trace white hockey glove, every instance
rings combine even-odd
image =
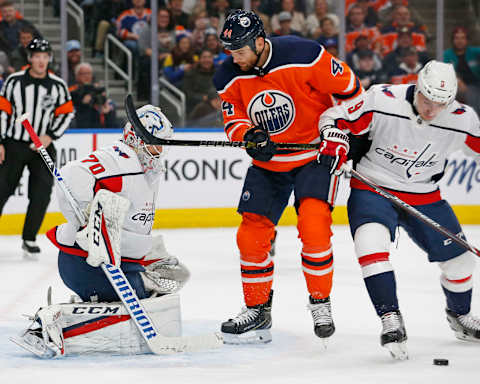
[[[330,174],[341,175],[343,171],[341,169],[342,165],[347,161],[347,156],[349,149],[349,140],[348,135],[333,126],[328,126],[321,129],[320,133],[321,135],[321,139],[317,161],[321,164],[328,166],[330,169]]]
[[[97,267],[104,263],[112,264],[118,266],[121,262],[120,246],[122,227],[125,217],[131,203],[125,198],[107,190],[101,189],[96,194],[91,206],[91,210],[87,227],[88,243],[88,255],[86,262],[93,267]]]
[[[144,261],[151,261],[153,262],[145,267],[145,272],[140,273],[146,290],[160,295],[172,293],[176,292],[183,287],[190,277],[190,273],[186,266],[180,262],[176,257],[171,255],[167,252],[161,234],[152,239],[152,249],[145,257]]]

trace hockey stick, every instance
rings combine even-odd
[[[192,352],[203,349],[220,347],[223,343],[221,338],[217,333],[196,336],[174,337],[165,337],[158,332],[155,325],[151,319],[137,295],[120,268],[114,265],[107,263],[102,263],[101,266],[103,271],[137,327],[140,333],[151,350],[155,354],[168,354],[180,352]],[[24,114],[17,119],[28,132],[35,146],[38,150],[43,160],[54,177],[67,198],[81,224],[85,224],[86,218],[55,165],[30,123],[28,119],[28,114]]]
[[[125,99],[125,108],[127,117],[135,132],[144,142],[155,145],[184,146],[220,147],[233,147],[250,149],[256,147],[258,143],[246,141],[221,141],[199,140],[179,140],[161,139],[156,137],[145,129],[138,116],[134,105],[132,96],[128,94]],[[319,144],[297,143],[275,143],[276,149],[305,150],[319,149]]]
[[[372,181],[355,170],[351,168],[351,166],[344,164],[342,167],[343,170],[372,188],[379,194],[387,199],[395,205],[418,219],[432,228],[458,244],[465,249],[475,254],[480,257],[480,250],[473,246],[457,235],[451,232],[435,221],[422,213],[396,196],[385,190]]]

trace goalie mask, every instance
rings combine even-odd
[[[135,150],[143,169],[144,173],[150,172],[157,173],[163,170],[162,159],[166,153],[166,147],[162,145],[161,150],[155,149],[159,146],[152,146],[142,140],[135,132],[129,121],[124,125],[123,137],[122,141]],[[165,139],[171,138],[173,134],[172,124],[165,115],[161,112],[160,108],[150,105],[146,105],[136,110],[138,116],[143,126],[149,133],[158,138]]]

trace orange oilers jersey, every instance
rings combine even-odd
[[[292,36],[283,36],[265,40],[270,47],[268,59],[262,67],[244,73],[233,61],[232,57],[227,58],[214,75],[214,82],[222,101],[222,108],[226,134],[230,141],[241,141],[245,132],[253,126],[258,126],[268,131],[272,141],[286,143],[320,143],[318,123],[320,115],[328,108],[345,100],[351,99],[363,92],[360,82],[351,69],[343,62],[331,55],[320,45],[314,41]],[[317,156],[317,149],[307,151],[281,151],[268,162],[253,160],[254,164],[263,168],[279,172],[284,172],[307,163]]]

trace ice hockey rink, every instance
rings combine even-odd
[[[410,360],[395,362],[379,344],[380,323],[368,298],[353,251],[353,246],[347,226],[335,226],[333,239],[335,262],[334,288],[332,294],[334,318],[337,330],[325,351],[313,332],[311,315],[307,309],[307,295],[299,257],[300,244],[295,227],[281,226],[278,233],[274,288],[272,343],[256,346],[225,346],[218,350],[192,354],[124,356],[97,355],[71,356],[55,360],[40,360],[8,341],[8,337],[22,331],[28,324],[21,314],[32,314],[45,303],[48,286],[53,287],[53,302],[66,302],[72,293],[61,282],[56,266],[57,251],[42,234],[38,236],[43,252],[39,262],[23,261],[20,249],[20,239],[16,236],[0,236],[0,291],[2,299],[0,306],[0,383],[10,384],[25,383],[175,383],[422,383],[478,382],[480,374],[480,344],[463,342],[456,339],[447,324],[444,313],[444,299],[439,283],[439,269],[427,262],[426,255],[413,244],[405,232],[401,232],[398,243],[393,247],[391,260],[396,270],[400,304],[407,327]],[[218,330],[221,322],[238,313],[243,303],[234,228],[211,228],[213,229],[162,230],[168,250],[179,257],[191,270],[191,279],[181,292],[183,331],[185,335],[199,334]],[[469,241],[478,246],[480,241],[480,226],[464,226]],[[473,311],[480,314],[479,291],[474,289]],[[447,358],[449,366],[433,366],[433,358]],[[474,277],[476,288],[480,285],[478,269]]]

